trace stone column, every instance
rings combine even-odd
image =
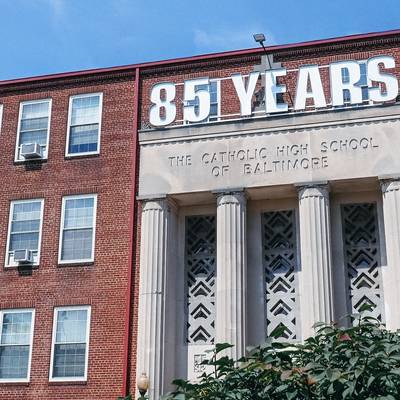
[[[395,330],[400,329],[400,179],[381,181],[381,185],[383,197],[383,207],[384,223],[386,246],[386,254],[387,266],[382,268],[383,290],[384,294],[385,312],[386,327],[391,330]]]
[[[331,249],[330,218],[329,201],[329,191],[327,185],[315,185],[311,186],[304,186],[299,188],[299,207],[301,254],[300,291],[300,295],[302,338],[303,340],[313,335],[315,330],[312,327],[315,322],[330,322],[334,319],[333,310],[333,299]]]
[[[167,267],[169,263],[169,251],[168,244],[173,230],[174,222],[173,208],[171,208],[171,202],[164,198],[148,200],[143,203],[141,226],[140,269],[139,305],[137,353],[137,367],[136,371],[137,379],[144,371],[149,379],[149,388],[148,395],[151,400],[158,400],[164,392],[165,368],[172,368],[165,364],[166,348],[165,344],[166,328],[165,308],[167,293]]]
[[[244,192],[240,191],[234,192],[223,192],[217,194],[217,266],[216,289],[216,343],[229,343],[235,346],[224,353],[236,360],[245,354],[246,338],[246,267],[247,263],[246,244],[246,197]]]

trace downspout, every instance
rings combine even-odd
[[[122,392],[123,396],[128,396],[130,389],[129,379],[130,371],[130,367],[129,363],[130,359],[130,350],[132,335],[131,329],[132,307],[132,295],[133,275],[136,268],[136,227],[136,208],[137,167],[139,162],[138,139],[139,111],[140,79],[140,67],[135,67],[134,106],[133,131],[132,153],[133,161],[131,187],[130,218],[130,235],[129,244],[130,248],[129,259],[129,265],[126,300],[125,321],[125,328],[123,356],[123,375]]]

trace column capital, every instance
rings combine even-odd
[[[176,202],[171,198],[166,196],[161,197],[151,198],[142,198],[137,200],[141,200],[142,204],[142,212],[155,211],[167,211],[176,212],[178,207]]]
[[[224,189],[213,191],[212,193],[216,195],[217,199],[217,206],[229,204],[246,204],[247,198],[247,197],[246,193],[243,188],[239,188],[237,189]]]
[[[298,191],[299,199],[301,200],[306,198],[315,197],[320,197],[329,198],[329,193],[330,189],[328,183],[326,182],[320,182],[316,183],[304,184],[296,185]]]
[[[387,179],[381,179],[380,182],[381,189],[383,194],[387,193],[388,192],[399,191],[400,189],[400,178],[391,178]]]

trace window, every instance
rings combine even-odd
[[[79,196],[68,196],[63,199],[62,210],[59,257],[59,263],[90,262],[94,260],[94,246],[95,232],[97,195],[81,195]]]
[[[101,116],[102,104],[102,94],[90,94],[74,96],[70,97],[68,130],[67,137],[67,142],[66,155],[69,156],[95,154],[99,154],[100,144]]]
[[[361,87],[362,91],[362,97],[363,103],[369,102],[369,91],[368,93],[369,85],[369,81],[367,75],[367,63],[363,61],[359,62],[361,75],[360,79],[357,83],[357,86]],[[349,72],[347,68],[343,68],[342,71],[342,79],[343,83],[349,83],[350,79]],[[349,90],[345,89],[343,94],[344,100],[345,105],[350,103],[351,99]]]
[[[73,306],[69,307],[60,307],[55,309],[53,325],[52,351],[51,356],[50,381],[81,381],[87,379],[88,356],[89,344],[90,318],[91,306]]]
[[[209,117],[201,122],[214,121],[218,121],[220,114],[220,81],[214,80],[210,80],[209,85],[196,85],[197,90],[208,90],[210,94],[210,112]],[[199,103],[198,97],[195,100],[187,102],[187,105],[195,107],[195,112],[198,113]],[[185,123],[189,123],[187,120]]]
[[[51,99],[43,100],[24,102],[20,104],[19,122],[18,125],[17,142],[15,156],[15,161],[23,161],[25,158],[20,155],[21,145],[26,144],[31,144],[36,143],[40,145],[42,158],[46,159],[48,155],[48,148],[50,124]]]
[[[30,375],[30,369],[32,350],[34,319],[34,310],[30,309],[22,309],[18,310],[6,310],[0,311],[0,324],[1,328],[0,337],[0,382],[28,382]]]
[[[14,250],[31,250],[33,257],[33,261],[35,265],[39,265],[43,210],[44,199],[37,199],[35,200],[25,200],[13,201],[10,208],[9,231],[7,243],[6,262],[6,266],[15,266],[18,264],[14,260]]]

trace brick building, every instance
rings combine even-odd
[[[204,370],[201,361],[216,341],[234,343],[232,356],[240,356],[248,345],[260,344],[276,325],[284,324],[288,340],[301,340],[311,334],[314,320],[333,321],[367,303],[374,305],[373,314],[391,329],[400,328],[400,314],[397,310],[400,251],[396,243],[400,240],[398,205],[400,162],[397,156],[400,107],[398,95],[400,30],[267,48],[268,58],[260,48],[166,61],[0,82],[0,147],[4,153],[0,161],[0,258],[5,260],[0,272],[0,399],[112,399],[134,391],[137,374],[144,372],[150,377],[150,399],[156,399],[176,376],[194,379]]]
[[[135,69],[124,71],[69,74],[1,83],[2,119],[0,141],[5,154],[1,157],[0,228],[1,244],[0,259],[5,260],[0,272],[0,295],[2,332],[0,350],[0,399],[74,399],[115,398],[122,393],[127,360],[127,311],[132,259],[135,146],[134,123]],[[41,158],[34,158],[36,149],[24,148],[24,143],[39,143]],[[31,253],[14,257],[14,251],[28,249]],[[33,259],[33,264],[16,261],[17,257]],[[28,154],[26,159],[20,153]]]

